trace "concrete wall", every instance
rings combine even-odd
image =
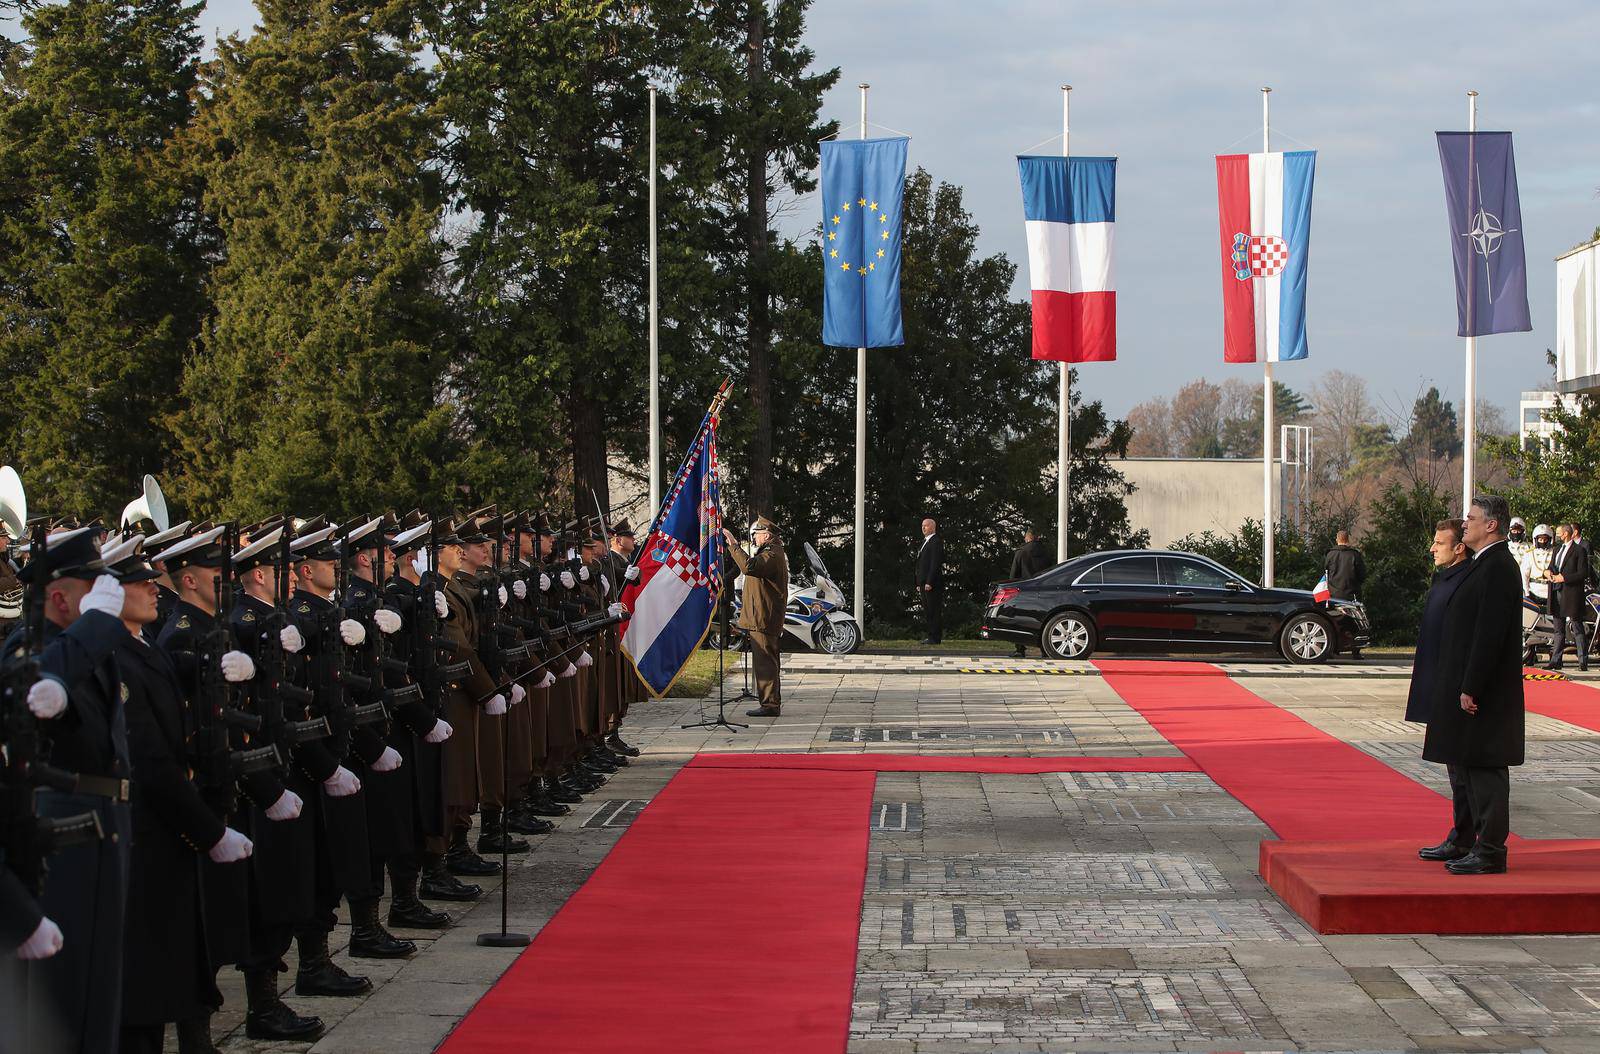
[[[1258,460],[1145,458],[1126,458],[1110,462],[1137,488],[1126,500],[1132,529],[1149,529],[1151,548],[1164,548],[1179,538],[1209,530],[1219,533],[1235,533],[1247,518],[1262,519],[1262,462]],[[1275,514],[1281,518],[1283,508],[1281,465],[1274,481]]]

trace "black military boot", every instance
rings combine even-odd
[[[210,1025],[212,1013],[207,1011],[199,1016],[177,1021],[176,1026],[179,1054],[219,1054],[212,1042]]]
[[[527,810],[532,816],[555,817],[564,816],[571,812],[570,808],[552,798],[545,780],[535,776],[529,785],[526,797]]]
[[[372,989],[372,984],[368,978],[350,974],[332,962],[328,947],[327,934],[303,932],[298,936],[299,962],[295,990],[298,995],[348,997],[364,994]]]
[[[413,857],[391,859],[388,864],[391,886],[391,903],[387,919],[389,926],[428,929],[441,929],[449,926],[451,919],[447,913],[434,911],[418,899],[419,870]]]
[[[550,799],[557,804],[572,805],[581,803],[583,799],[582,794],[577,788],[570,784],[564,775],[546,778],[545,782],[546,792]]]
[[[316,1016],[300,1016],[279,999],[275,970],[267,968],[244,970],[248,1009],[245,1022],[246,1036],[251,1039],[300,1041],[314,1038],[323,1032],[323,1022]]]
[[[504,826],[500,809],[485,806],[481,812],[482,825],[476,848],[479,853],[496,854],[502,853],[515,854],[527,852],[530,847],[527,841],[509,836]]]
[[[604,779],[592,770],[575,761],[569,765],[563,774],[563,780],[570,789],[582,795],[586,795],[592,793],[603,785]]]
[[[627,757],[611,750],[605,743],[601,742],[595,746],[595,752],[607,763],[618,769],[630,766],[631,763]]]
[[[614,773],[621,767],[598,746],[592,746],[581,760],[581,763],[601,773],[608,775]]]
[[[378,919],[378,901],[374,897],[350,901],[351,913],[351,935],[349,953],[352,957],[386,959],[408,958],[416,952],[416,946],[414,942],[396,937],[385,929]]]
[[[483,876],[498,875],[501,870],[499,862],[485,860],[472,850],[468,842],[468,828],[457,828],[452,832],[452,836],[445,859],[445,866],[450,874],[465,876]]]
[[[639,749],[628,744],[621,739],[619,731],[613,731],[606,741],[607,747],[615,753],[630,758],[638,757],[642,753]]]
[[[535,835],[547,833],[554,829],[554,823],[540,818],[532,812],[526,797],[516,801],[506,810],[504,820],[506,830],[514,834]]]
[[[444,854],[429,853],[425,855],[419,886],[420,897],[424,899],[466,902],[478,899],[482,893],[481,886],[462,882],[446,869]]]

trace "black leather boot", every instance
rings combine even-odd
[[[211,1012],[208,1011],[199,1016],[177,1021],[176,1026],[179,1054],[219,1054],[211,1041]]]
[[[349,974],[331,961],[326,933],[305,931],[297,937],[300,960],[295,989],[297,994],[305,996],[322,996],[349,997],[367,993],[373,986],[368,978]]]
[[[504,821],[506,830],[514,834],[533,835],[545,834],[554,829],[554,824],[535,815],[530,809],[526,799],[519,799],[506,810]]]
[[[246,1036],[251,1039],[264,1040],[306,1040],[320,1035],[323,1030],[323,1023],[319,1017],[298,1015],[279,998],[275,970],[268,968],[244,970],[248,1010],[245,1021]]]
[[[528,813],[534,816],[557,817],[569,814],[571,809],[551,798],[545,780],[536,776],[530,783],[525,800]]]
[[[449,927],[451,920],[447,913],[434,911],[418,899],[419,871],[413,858],[394,858],[387,863],[391,884],[391,903],[387,919],[389,926],[409,928],[440,929]]]
[[[450,874],[465,876],[488,876],[500,874],[501,868],[499,862],[485,860],[472,850],[467,840],[467,828],[459,828],[454,831],[445,859],[445,866]]]
[[[547,794],[553,802],[560,804],[573,805],[581,803],[583,799],[582,793],[566,779],[565,774],[561,776],[547,778],[545,782]]]
[[[480,854],[519,854],[529,851],[529,843],[524,840],[510,836],[503,825],[501,809],[486,807],[481,810],[482,825],[476,848]]]
[[[462,882],[446,869],[444,854],[425,853],[422,873],[419,884],[420,897],[424,899],[466,902],[478,899],[482,893],[481,886]]]
[[[581,794],[586,795],[592,793],[600,788],[605,781],[594,771],[586,768],[580,763],[575,762],[565,771],[564,778],[569,787]]]
[[[633,758],[640,756],[641,750],[624,742],[617,731],[613,731],[606,741],[607,747],[615,753],[626,757]]]
[[[581,760],[582,764],[607,775],[614,773],[621,767],[604,751],[597,746],[591,748]]]
[[[416,952],[415,942],[395,937],[384,928],[378,918],[378,899],[364,897],[359,900],[350,899],[351,917],[351,935],[349,953],[352,957],[386,959],[408,958]]]

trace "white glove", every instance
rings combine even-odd
[[[374,772],[387,773],[397,770],[403,765],[403,760],[400,754],[391,747],[386,747],[380,757],[372,763],[371,767]]]
[[[621,617],[627,610],[622,603],[613,603],[608,606],[607,612],[609,617],[616,618]]]
[[[536,684],[536,688],[542,689],[546,689],[552,686],[556,680],[556,676],[546,669],[540,681]]]
[[[441,743],[450,738],[453,732],[453,726],[441,719],[437,719],[434,727],[424,738],[425,742],[433,744]]]
[[[603,572],[600,576],[600,580],[602,596],[608,596],[610,589],[610,582],[607,576]]]
[[[120,619],[122,614],[125,593],[121,582],[109,574],[102,574],[95,579],[91,589],[80,601],[80,614],[89,611],[101,611]]]
[[[366,636],[364,627],[357,621],[350,619],[343,619],[339,626],[340,636],[346,646],[358,646],[364,643]]]
[[[255,664],[249,655],[241,651],[234,650],[223,653],[220,664],[225,681],[229,683],[237,683],[249,680],[255,676],[256,670]]]
[[[504,607],[507,605],[509,598],[507,590],[504,585],[500,585],[497,590],[497,594],[500,607]]]
[[[449,612],[447,600],[445,594],[441,591],[434,590],[434,606],[437,617],[441,618],[447,618]]]
[[[558,676],[561,678],[570,678],[576,675],[576,668],[570,661]]]
[[[18,947],[16,954],[19,959],[27,961],[41,960],[54,955],[62,948],[64,942],[62,933],[58,926],[48,917],[42,917],[33,934]]]
[[[350,796],[358,792],[361,787],[359,779],[349,770],[342,766],[338,766],[335,773],[322,783],[330,797],[343,797]]]
[[[580,564],[578,575],[579,579],[584,582],[588,582],[590,579],[590,571],[587,564]]]
[[[279,635],[280,643],[284,651],[295,654],[303,650],[305,646],[305,640],[296,626],[290,625],[282,629]]]
[[[250,856],[253,850],[253,843],[243,834],[231,828],[225,828],[224,834],[208,852],[210,859],[217,864],[227,864],[241,861]]]
[[[631,564],[624,573],[625,580],[630,582],[637,581],[641,573],[640,567],[636,564]]]
[[[513,683],[511,687],[510,705],[515,706],[521,703],[526,697],[526,691],[520,683]]]
[[[68,700],[68,694],[60,682],[50,678],[41,678],[30,687],[27,698],[28,709],[37,720],[48,720],[57,717],[65,710]]]
[[[303,800],[292,791],[285,789],[275,803],[264,811],[266,816],[270,821],[282,821],[295,819],[300,816],[303,808]]]
[[[379,608],[374,612],[373,620],[380,632],[386,635],[395,633],[402,627],[402,617],[395,611],[385,608]]]
[[[512,590],[518,600],[525,600],[527,595],[527,585],[526,581],[519,578],[513,581]]]
[[[539,591],[547,593],[551,588],[552,583],[550,577],[546,574],[541,572],[539,576]]]
[[[576,581],[570,571],[563,570],[559,575],[559,579],[564,587],[568,589],[573,589],[576,585]]]
[[[484,712],[490,716],[498,716],[506,714],[508,707],[506,697],[502,694],[497,694],[484,704]]]
[[[579,657],[576,662],[577,667],[583,668],[592,666],[593,660],[586,649]]]

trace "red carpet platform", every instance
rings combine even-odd
[[[1600,691],[1590,684],[1563,680],[1559,681],[1525,681],[1525,702],[1527,711],[1567,722],[1594,731],[1600,731]],[[1537,672],[1531,669],[1524,672]]]
[[[787,754],[709,753],[696,755],[688,765],[693,768],[823,771],[910,772],[954,772],[1012,774],[1032,774],[1064,772],[1200,772],[1200,766],[1188,757],[1059,756],[1055,757],[976,756],[967,757],[875,754]]]
[[[1521,840],[1511,846],[1509,873],[1496,876],[1453,876],[1440,865],[1418,860],[1415,840],[1355,842],[1261,842],[1259,859],[1261,875],[1283,900],[1317,932],[1328,934],[1600,934],[1600,841],[1570,840],[1551,841]]]

